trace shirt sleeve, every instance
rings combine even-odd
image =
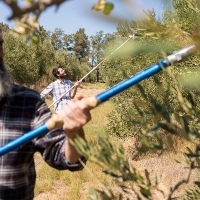
[[[41,98],[44,99],[48,94],[52,92],[53,88],[53,83],[50,83],[40,94]]]
[[[79,162],[75,163],[71,163],[70,161],[66,159],[65,155],[65,151],[66,133],[60,128],[58,128],[53,130],[42,136],[35,139],[34,140],[37,150],[38,151],[40,152],[43,158],[47,163],[50,166],[59,170],[64,170],[77,171],[83,169],[83,165]],[[43,102],[38,106],[37,113],[35,117],[35,126],[38,126],[42,124],[42,122],[44,123],[51,117],[51,113],[49,109],[45,103]],[[86,164],[86,159],[82,157],[82,162]]]
[[[71,89],[73,87],[73,83],[69,80],[68,79],[68,84]],[[74,87],[70,92],[70,98],[71,96],[71,95],[74,91]]]

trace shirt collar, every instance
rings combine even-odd
[[[62,83],[58,78],[57,81],[58,83]],[[66,81],[67,80],[64,80],[64,84]]]

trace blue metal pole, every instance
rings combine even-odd
[[[46,125],[47,124],[45,124],[41,126],[28,132],[21,136],[20,136],[14,140],[1,147],[0,148],[0,156],[1,156],[18,147],[21,146],[21,145],[26,143],[39,136],[48,132],[49,130]]]
[[[129,78],[124,81],[121,82],[107,90],[97,95],[96,97],[100,103],[105,101],[119,93],[140,82],[141,81],[157,73],[162,70],[163,67],[167,67],[168,65],[167,61],[165,60],[161,60],[160,62],[147,68],[144,70],[139,72],[133,76]]]

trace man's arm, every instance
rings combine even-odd
[[[70,142],[70,140],[74,140],[77,134],[78,135],[84,139],[85,139],[85,135],[82,127],[88,122],[90,121],[91,117],[90,110],[89,108],[82,99],[82,97],[78,97],[78,99],[76,102],[72,101],[69,101],[68,104],[65,105],[59,115],[61,115],[64,121],[63,129],[66,133],[65,153],[65,155],[66,159],[73,163],[76,163],[81,156]]]
[[[83,130],[81,127],[81,129],[73,133],[71,134],[73,135],[68,135],[68,133],[66,137],[65,150],[65,155],[66,159],[70,161],[72,163],[76,163],[81,156],[76,150],[74,146],[70,143],[70,140],[74,140],[77,134],[80,138],[81,136],[85,141],[85,135]]]
[[[78,86],[80,86],[80,82],[78,81],[73,85],[75,86],[73,90],[72,91],[71,98],[72,100],[75,96],[77,91]]]
[[[41,98],[44,99],[48,94],[52,92],[53,86],[52,82],[51,84],[48,85],[40,94]]]

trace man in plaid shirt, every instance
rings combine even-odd
[[[65,70],[63,70],[61,66],[57,66],[59,67],[55,67],[52,71],[52,73],[57,79],[57,80],[49,84],[41,93],[41,98],[43,99],[49,94],[50,94],[54,103],[54,108],[56,113],[59,113],[63,106],[67,104],[68,102],[69,101],[75,97],[77,91],[77,87],[81,84],[77,81],[75,84],[73,89],[71,91],[70,89],[73,85],[71,81],[69,80],[65,80],[65,76],[66,76]],[[62,98],[59,97],[63,96],[62,97]],[[64,96],[62,95],[65,94]]]
[[[66,105],[63,108],[59,114],[63,118],[64,124],[62,128],[55,129],[19,147],[0,157],[0,200],[32,200],[34,197],[34,190],[36,178],[34,159],[34,152],[40,152],[43,158],[50,166],[59,170],[67,170],[74,171],[81,170],[83,167],[79,161],[80,158],[86,164],[86,160],[81,156],[78,153],[68,140],[72,139],[73,140],[77,134],[85,140],[84,132],[82,128],[91,118],[88,106],[82,100],[80,96],[76,102],[71,101]],[[39,93],[30,89],[17,85],[11,83],[10,75],[5,66],[3,60],[3,39],[0,33],[0,147],[15,139],[28,131],[36,128],[45,123],[51,116],[51,112],[45,103],[41,98]]]

